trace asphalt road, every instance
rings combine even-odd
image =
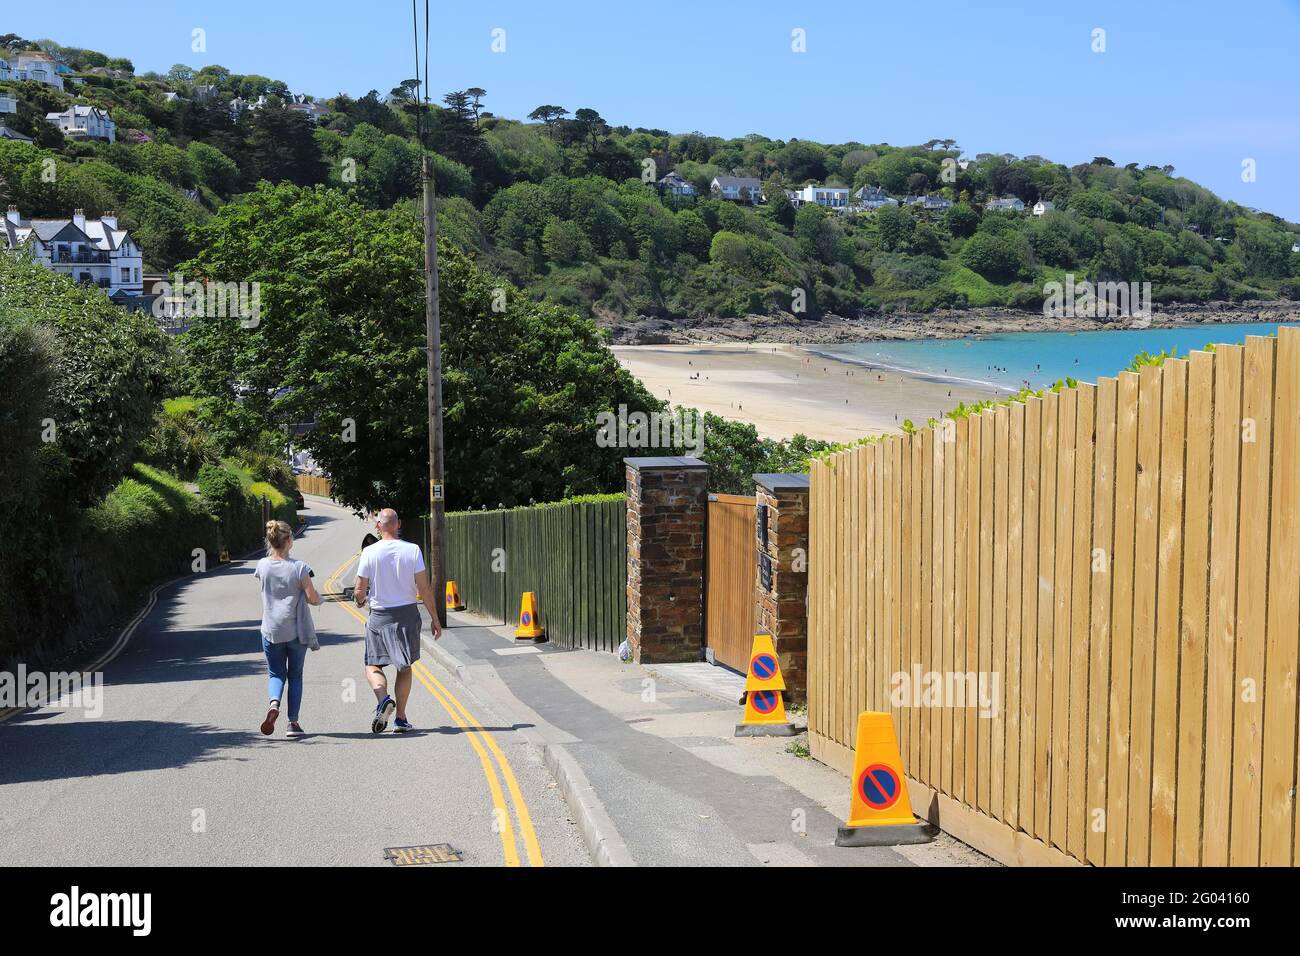
[[[314,612],[322,648],[307,655],[302,722],[308,737],[286,740],[284,715],[272,738],[258,732],[266,701],[265,666],[260,644],[260,598],[251,559],[215,568],[163,588],[121,652],[104,669],[103,713],[97,718],[75,708],[46,707],[13,715],[0,726],[0,864],[125,865],[385,865],[384,848],[449,843],[468,865],[587,865],[591,861],[568,809],[536,750],[426,653],[418,669],[409,712],[417,734],[372,736],[369,725],[375,702],[362,669],[362,618],[343,602],[329,600]],[[318,589],[337,592],[354,581],[357,547],[367,528],[349,513],[317,498],[308,498],[307,523],[292,553],[314,567]]]

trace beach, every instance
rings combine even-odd
[[[834,441],[849,441],[866,435],[900,431],[904,419],[921,424],[964,401],[970,403],[1008,394],[984,387],[840,360],[800,347],[780,343],[613,346],[621,363],[659,399],[755,425],[761,438],[787,439],[800,432],[808,437]]]

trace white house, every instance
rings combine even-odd
[[[48,113],[45,120],[63,131],[64,135],[76,139],[103,139],[110,143],[115,141],[116,127],[108,112],[93,106],[74,105],[66,111]]]
[[[671,171],[658,181],[661,192],[678,197],[693,197],[697,194],[695,187],[687,180],[675,171]]]
[[[64,91],[64,80],[59,69],[60,64],[49,55],[41,51],[6,51],[0,58],[0,80],[30,81],[52,86],[61,91]]]
[[[11,114],[17,113],[18,104],[16,98],[8,95],[0,94],[0,114],[8,113]]]
[[[1032,214],[1036,217],[1040,217],[1051,211],[1055,208],[1054,203],[1050,201],[1040,200],[1032,207]]]
[[[1005,197],[988,200],[985,205],[985,210],[996,211],[1013,211],[1019,213],[1023,213],[1025,208],[1024,202],[1018,198],[1014,197]]]
[[[1292,253],[1300,253],[1300,242],[1294,242],[1291,248]]]
[[[71,219],[45,220],[23,220],[16,206],[10,205],[0,229],[4,250],[25,250],[32,260],[57,273],[71,277],[74,281],[97,286],[111,296],[136,296],[142,292],[142,253],[126,230],[120,228],[116,214],[106,214],[98,220],[88,220],[81,209],[75,210]]]
[[[798,198],[797,206],[812,203],[826,207],[839,209],[847,206],[850,190],[846,187],[840,187],[824,185],[807,185],[795,191]]]
[[[763,198],[760,181],[757,177],[716,176],[711,182],[710,186],[713,193],[721,198],[736,201],[746,201],[757,205]]]

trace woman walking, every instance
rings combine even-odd
[[[299,722],[299,712],[302,696],[304,660],[308,649],[317,650],[319,646],[307,604],[319,606],[323,600],[312,583],[313,570],[303,562],[288,557],[293,544],[292,530],[286,522],[276,520],[265,524],[268,556],[259,560],[254,574],[260,583],[264,608],[261,629],[262,644],[268,667],[268,710],[260,728],[262,735],[273,734],[286,686],[289,724],[286,737],[301,738],[304,732]]]

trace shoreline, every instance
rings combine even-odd
[[[753,424],[761,438],[788,439],[797,434],[830,441],[851,441],[868,435],[899,432],[906,418],[920,425],[962,403],[1011,395],[1008,387],[961,382],[839,357],[784,343],[695,343],[688,344],[616,345],[611,348],[620,361],[655,397],[681,407],[692,407],[732,420]]]
[[[998,309],[969,309],[914,313],[872,314],[853,317],[828,314],[814,320],[785,313],[728,318],[674,319],[643,317],[627,322],[604,316],[597,323],[611,332],[613,346],[734,344],[807,346],[877,341],[963,338],[1005,332],[1069,332],[1119,330],[1134,327],[1132,318],[1048,317],[1040,313]],[[1278,301],[1253,301],[1164,305],[1154,308],[1148,328],[1176,328],[1197,325],[1300,322],[1300,302]]]

